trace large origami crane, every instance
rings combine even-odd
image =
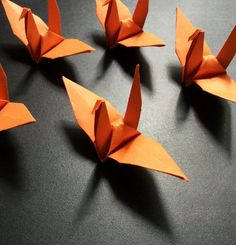
[[[27,47],[29,52],[31,56],[34,61],[39,62],[42,58],[46,58],[53,59],[81,53],[93,51],[94,49],[88,45],[81,41],[77,39],[66,39],[61,36],[61,27],[60,12],[56,0],[48,0],[48,25],[40,18],[32,13],[31,9],[27,8],[23,8],[16,4],[8,0],[1,0],[13,32],[23,43]]]
[[[222,98],[236,102],[236,82],[227,74],[226,70],[236,52],[236,26],[234,26],[233,30],[220,51],[217,56],[213,55],[207,44],[204,40],[204,31],[195,28],[179,8],[177,8],[176,15],[176,52],[182,66],[182,80],[186,86],[188,86],[195,83],[202,88],[202,90]]]
[[[142,31],[148,11],[149,0],[138,0],[136,8],[132,16],[130,12],[126,5],[123,4],[121,0],[96,0],[96,10],[97,16],[105,32],[107,40],[108,46],[112,48],[113,47],[119,44],[128,47],[156,46],[164,46],[165,44],[161,39],[154,35],[150,33]]]
[[[120,163],[134,165],[151,169],[178,177],[182,179],[187,180],[186,176],[167,152],[160,144],[140,133],[137,128],[141,111],[141,94],[140,81],[139,66],[137,65],[126,111],[124,118],[108,101],[64,77],[63,79],[76,119],[79,125],[89,137],[93,143],[101,161],[104,161],[109,158],[113,159]]]
[[[24,104],[20,103],[14,103],[9,101],[7,79],[6,75],[1,65],[0,66],[0,131],[6,130],[12,128],[22,125],[34,122],[36,121],[25,106]]]

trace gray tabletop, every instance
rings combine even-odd
[[[63,33],[65,37],[79,38],[96,48],[96,52],[74,56],[53,61],[45,60],[38,65],[32,62],[26,49],[13,35],[2,7],[0,9],[0,60],[8,76],[11,101],[24,102],[38,122],[0,133],[0,244],[122,244],[236,244],[236,105],[232,103],[202,92],[195,88],[183,89],[180,85],[181,75],[179,62],[175,54],[175,9],[178,5],[196,26],[206,31],[206,39],[213,52],[217,54],[236,22],[236,0],[190,0],[186,1],[164,0],[151,0],[149,13],[144,30],[154,33],[167,42],[164,48],[147,48],[133,49],[117,48],[113,50],[106,49],[104,34],[95,15],[95,1],[69,0],[58,0],[62,16]],[[62,74],[109,100],[120,112],[124,113],[135,67],[138,62],[141,67],[143,106],[139,130],[162,144],[181,167],[189,178],[191,182],[184,182],[174,177],[132,166],[122,166],[110,162],[103,164],[99,162],[92,144],[76,123],[61,78]],[[18,0],[19,5],[31,7],[36,14],[47,20],[47,1]],[[227,71],[235,80],[236,76],[236,59],[234,59]],[[126,1],[125,2],[133,10],[137,1]]]

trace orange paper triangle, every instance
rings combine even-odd
[[[94,51],[94,49],[88,45],[77,39],[66,39],[61,36],[61,29],[60,12],[56,0],[48,0],[48,26],[44,23],[42,19],[37,16],[33,14],[31,10],[27,8],[23,8],[9,0],[1,0],[13,32],[27,47],[34,61],[39,62],[43,58],[48,58],[53,59],[81,53]]]
[[[121,0],[96,0],[96,10],[97,16],[106,34],[107,42],[110,47],[113,47],[119,44],[128,47],[158,46],[164,46],[165,44],[161,39],[152,34],[147,33],[143,31],[143,27],[147,16],[149,0],[138,0],[136,8],[132,16],[127,6],[123,4]]]
[[[128,103],[124,119],[122,116],[108,101],[64,77],[63,79],[77,122],[89,137],[93,143],[101,161],[111,158],[122,164],[130,164],[151,169],[178,177],[182,179],[187,180],[186,176],[167,152],[160,144],[140,133],[137,129],[141,111],[141,93],[140,82],[139,65],[137,65]]]
[[[2,131],[16,127],[22,125],[34,122],[36,121],[34,118],[25,106],[24,104],[20,103],[14,103],[9,101],[7,83],[7,78],[5,73],[1,65],[0,66],[0,131]]]
[[[203,90],[216,96],[236,102],[236,82],[227,74],[226,70],[236,52],[236,25],[233,29],[220,52],[216,57],[213,55],[204,39],[204,31],[195,28],[179,8],[177,8],[176,13],[176,52],[182,66],[182,80],[186,86],[190,85],[194,83],[198,84]]]

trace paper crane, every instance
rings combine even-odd
[[[156,46],[164,46],[165,44],[161,39],[150,33],[142,31],[148,11],[148,0],[138,0],[138,2],[135,10],[133,16],[131,14],[128,8],[119,0],[96,0],[96,10],[97,16],[106,34],[107,41],[108,45],[112,48],[118,44],[128,47]]]
[[[28,8],[23,8],[16,4],[8,0],[2,0],[2,3],[11,26],[13,32],[23,43],[27,48],[32,57],[32,59],[38,63],[42,58],[46,58],[53,59],[81,53],[93,51],[94,49],[88,45],[77,39],[66,39],[61,36],[60,12],[56,0],[48,0],[48,26],[44,23],[42,19],[32,13],[32,11]]]
[[[140,81],[139,66],[137,65],[126,111],[124,119],[120,114],[108,101],[64,77],[63,79],[76,119],[79,125],[89,137],[93,143],[99,157],[102,162],[109,158],[113,159],[120,163],[135,165],[151,169],[178,177],[187,181],[187,178],[175,162],[160,144],[140,133],[137,129],[138,124],[141,111],[141,94]]]
[[[25,105],[21,103],[17,103],[9,102],[7,79],[6,75],[1,65],[0,66],[0,131],[6,130],[12,128],[22,125],[34,122],[36,121],[25,106]]]
[[[204,39],[204,31],[195,28],[178,7],[176,13],[176,52],[182,66],[182,79],[185,85],[188,86],[195,83],[202,88],[202,90],[222,98],[236,102],[236,84],[227,73],[226,69],[236,53],[236,26],[234,26],[233,30],[226,41],[223,47],[216,57],[212,53]]]

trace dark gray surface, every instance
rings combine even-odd
[[[0,10],[0,60],[8,76],[11,100],[25,103],[37,120],[37,123],[14,129],[0,134],[0,244],[159,244],[235,244],[236,240],[236,114],[236,105],[198,91],[194,89],[182,90],[178,83],[180,79],[180,65],[174,52],[175,30],[175,7],[179,6],[197,27],[206,30],[206,39],[216,55],[236,22],[236,0],[195,0],[182,1],[166,0],[150,1],[150,12],[144,29],[157,35],[166,41],[167,46],[163,48],[119,49],[111,51],[104,49],[104,35],[95,15],[95,1],[69,0],[59,0],[65,37],[77,37],[98,49],[94,53],[79,55],[55,61],[44,61],[39,65],[35,65],[30,59],[26,49],[13,35],[2,8]],[[122,112],[124,112],[136,62],[140,63],[142,75],[143,108],[139,128],[145,134],[162,143],[185,172],[190,180],[189,184],[176,178],[140,168],[99,163],[92,145],[76,124],[69,102],[60,78],[63,74],[107,99]],[[18,0],[19,4],[31,7],[34,12],[46,20],[46,9],[47,1],[34,1]],[[236,79],[235,58],[227,71]],[[133,9],[137,1],[125,1]]]

